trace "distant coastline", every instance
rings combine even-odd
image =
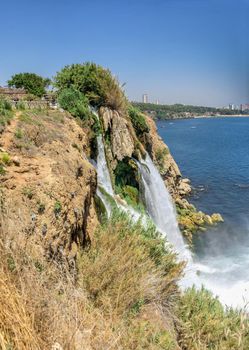
[[[145,103],[133,102],[132,104],[143,112],[147,114],[155,120],[170,120],[181,119],[204,118],[229,117],[242,117],[249,116],[249,110],[225,108],[220,108],[200,106],[186,105],[181,104],[167,105],[162,105],[149,103]]]
[[[226,118],[248,118],[249,116],[249,114],[236,114],[232,115],[212,115],[192,116],[173,117],[165,118],[152,118],[157,120],[155,121],[166,121],[181,120],[186,119],[184,120],[191,119],[209,119]]]
[[[181,118],[174,118],[177,119],[201,119],[214,118],[212,119],[219,118],[225,118],[240,117],[244,118],[245,117],[249,117],[249,114],[236,114],[232,115],[232,114],[230,115],[214,115],[206,116],[208,115],[202,116],[197,116]],[[170,119],[164,119],[167,120],[173,120],[169,118]]]

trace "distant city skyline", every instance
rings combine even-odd
[[[116,1],[112,0],[100,1],[60,0],[36,2],[29,0],[18,1],[14,0],[10,3],[4,1],[1,5],[2,17],[0,25],[2,53],[0,59],[0,85],[5,85],[7,80],[14,74],[20,72],[34,72],[45,77],[51,77],[66,64],[93,61],[110,69],[121,83],[126,83],[125,90],[129,99],[140,101],[145,90],[151,101],[159,101],[163,104],[172,104],[177,103],[218,107],[222,106],[246,104],[249,100],[249,29],[248,24],[249,0],[136,0]]]
[[[225,108],[233,110],[239,110],[239,109],[243,111],[249,109],[249,102],[248,103],[241,103],[237,105],[233,103],[228,104],[230,105],[224,106],[217,106],[217,108]],[[158,104],[156,105],[163,104],[168,104],[166,103],[160,103],[158,99],[154,100],[154,101],[149,98],[148,94],[144,93],[142,96],[141,101],[135,101],[134,99],[134,102],[141,102],[147,104],[145,103]],[[210,107],[212,106],[208,106],[206,107]],[[249,100],[249,98],[248,97],[248,102]],[[185,103],[184,105],[186,105]]]

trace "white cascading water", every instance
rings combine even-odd
[[[196,283],[196,276],[195,269],[192,263],[192,257],[190,251],[186,245],[178,226],[175,208],[171,197],[157,169],[153,163],[149,155],[147,153],[145,160],[142,162],[138,162],[139,169],[142,177],[141,182],[142,182],[144,199],[147,211],[150,216],[161,233],[173,247],[178,256],[179,260],[183,260],[187,262],[185,273],[185,278],[180,282],[183,287],[191,286],[194,283]]]
[[[138,163],[142,179],[143,193],[146,206],[148,213],[153,220],[160,231],[165,234],[168,240],[173,246],[178,253],[181,258],[187,260],[191,259],[191,255],[185,244],[177,223],[176,214],[174,206],[170,195],[159,173],[148,154],[147,154],[145,159],[142,163]]]
[[[195,278],[193,272],[192,259],[190,251],[185,244],[177,223],[176,214],[174,206],[170,195],[159,173],[148,154],[143,162],[137,162],[141,175],[142,179],[143,193],[148,214],[151,218],[159,230],[168,241],[172,245],[179,257],[179,259],[188,262],[185,270],[185,278],[181,280],[181,284],[183,287],[187,287],[193,284]],[[112,186],[110,175],[106,159],[102,134],[97,137],[98,150],[97,163],[97,173],[98,185],[104,189],[107,193],[114,198],[114,192]],[[141,219],[146,226],[146,217],[137,212],[130,207],[122,205],[116,201],[117,206],[128,214],[133,220],[135,222]],[[112,205],[98,187],[97,193],[103,202],[107,211],[108,218],[111,215]]]
[[[143,162],[137,162],[141,175],[141,182],[144,199],[148,214],[154,222],[158,229],[167,240],[171,244],[178,255],[179,260],[185,260],[187,263],[185,270],[185,275],[180,282],[180,287],[185,288],[194,284],[199,287],[203,284],[216,295],[219,295],[220,299],[223,304],[244,307],[245,301],[242,297],[249,288],[248,285],[236,285],[232,288],[228,288],[221,286],[211,278],[208,278],[207,274],[211,273],[209,267],[193,263],[191,254],[188,248],[185,244],[177,223],[176,213],[174,205],[170,195],[159,173],[148,154]],[[104,189],[115,201],[115,195],[113,190],[109,171],[106,160],[104,146],[101,134],[97,139],[98,146],[97,169],[98,185]],[[137,212],[133,209],[127,206],[122,205],[116,201],[117,206],[128,214],[134,222],[142,218],[142,222],[146,225],[146,217]],[[98,188],[97,193],[103,202],[107,211],[108,217],[110,217],[112,209],[112,205],[106,196]],[[237,288],[244,291],[240,293],[241,301],[237,296],[234,300],[233,296],[238,294]],[[201,271],[198,277],[196,271]]]
[[[109,171],[106,160],[105,154],[104,143],[103,145],[102,135],[99,135],[97,138],[98,149],[97,164],[97,168],[98,174],[97,172],[98,180],[98,184],[104,188],[107,193],[113,196],[114,194],[113,190]]]
[[[105,153],[104,144],[102,139],[102,135],[99,135],[97,138],[98,151],[97,162],[97,175],[98,185],[102,187],[110,196],[114,196],[110,175],[106,160]],[[98,187],[97,191],[97,195],[100,197],[104,204],[107,212],[108,217],[110,217],[111,211],[112,208],[110,203]]]
[[[146,218],[142,217],[141,213],[138,212],[132,208],[128,206],[123,205],[116,200],[114,192],[112,186],[109,170],[107,164],[105,153],[104,142],[103,144],[102,134],[97,137],[98,152],[97,161],[97,174],[98,186],[102,187],[108,195],[110,195],[116,203],[117,207],[128,214],[133,221],[136,222],[141,219],[143,223],[146,223]],[[106,196],[102,193],[100,188],[97,189],[97,194],[101,199],[105,206],[107,212],[107,216],[110,217],[112,209],[112,205]]]

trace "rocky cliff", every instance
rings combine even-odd
[[[135,168],[135,164],[132,165],[132,158],[140,159],[144,157],[146,151],[148,152],[159,171],[176,205],[179,223],[184,234],[190,243],[192,242],[192,234],[197,231],[205,229],[207,225],[212,225],[223,220],[219,214],[207,215],[202,212],[197,210],[186,198],[191,192],[191,188],[189,179],[183,178],[180,171],[167,146],[158,134],[155,122],[148,116],[141,114],[139,118],[143,118],[148,128],[142,132],[137,131],[131,116],[127,114],[122,115],[107,108],[101,108],[100,115],[103,128],[103,133],[105,140],[107,158],[112,176],[114,186],[118,185],[119,194],[125,198],[134,194],[134,190],[131,194],[131,187],[138,187],[139,192],[139,180]],[[132,173],[132,178],[128,178],[126,172]],[[120,168],[124,169],[122,175]],[[120,190],[120,182],[123,189]],[[118,177],[122,177],[121,181]]]
[[[81,128],[74,119],[65,113],[53,111],[46,113],[25,111],[16,113],[9,126],[6,127],[1,136],[1,145],[0,154],[2,166],[1,187],[0,228],[3,236],[8,237],[9,244],[16,244],[20,246],[28,245],[29,249],[36,254],[45,254],[50,256],[75,255],[76,251],[76,245],[83,245],[89,240],[95,229],[98,222],[94,205],[94,195],[96,191],[97,179],[95,170],[88,160],[89,142],[87,131]]]
[[[67,113],[58,111],[15,111],[2,131],[0,142],[0,305],[0,346],[4,349],[32,350],[133,349],[192,349],[198,338],[212,340],[214,318],[208,316],[216,309],[220,310],[221,306],[216,299],[210,301],[209,293],[192,289],[182,295],[176,283],[181,277],[184,264],[176,261],[175,256],[160,238],[153,227],[145,227],[140,223],[135,224],[125,215],[116,212],[107,222],[100,215],[99,198],[96,198],[97,174],[93,165],[96,158],[96,139],[101,129],[108,165],[117,197],[142,210],[137,163],[148,152],[158,168],[181,213],[179,220],[185,220],[183,228],[190,233],[204,224],[206,215],[198,213],[184,197],[190,190],[189,181],[183,178],[167,147],[158,136],[154,122],[146,116],[138,114],[134,120],[130,115],[102,107],[99,112],[99,118],[88,121],[77,120]],[[219,336],[214,336],[215,340],[224,339],[231,333],[231,339],[236,339],[234,333],[227,329],[228,319],[222,329],[220,325],[227,316],[218,311]],[[243,317],[238,315],[235,321],[238,329],[244,329],[242,336],[236,329],[238,343],[248,332]],[[200,329],[209,330],[202,335]]]
[[[40,112],[23,111],[17,113],[3,132],[1,136],[1,148],[0,152],[2,168],[1,181],[1,214],[0,229],[10,244],[28,245],[35,254],[45,254],[49,256],[66,256],[71,259],[76,255],[77,247],[85,245],[90,240],[98,223],[97,209],[95,205],[95,198],[97,183],[97,174],[89,159],[94,156],[91,129],[89,125],[79,125],[76,120],[66,113],[56,111]],[[130,200],[130,204],[139,204],[139,180],[136,165],[133,159],[141,159],[147,151],[158,168],[177,206],[179,215],[179,221],[186,236],[191,240],[192,232],[216,221],[214,216],[210,217],[196,210],[184,197],[192,191],[188,180],[182,178],[179,168],[172,157],[167,147],[159,136],[154,121],[148,117],[144,116],[148,129],[144,132],[139,134],[136,130],[129,115],[124,115],[107,108],[100,108],[100,122],[104,137],[106,154],[114,188],[120,197],[125,200]]]

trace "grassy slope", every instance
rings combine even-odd
[[[1,243],[0,278],[0,296],[1,300],[0,319],[0,343],[2,349],[50,349],[57,341],[65,349],[82,349],[77,344],[90,349],[166,349],[170,350],[181,349],[195,350],[212,349],[249,349],[249,332],[248,321],[241,313],[233,311],[225,311],[217,300],[204,290],[200,291],[190,290],[183,295],[179,293],[176,282],[181,276],[182,266],[176,263],[173,254],[166,250],[153,228],[146,230],[139,224],[134,225],[122,214],[116,213],[110,222],[100,225],[90,250],[80,251],[77,266],[68,266],[65,261],[59,264],[41,259],[32,259],[25,251],[5,249]]]

